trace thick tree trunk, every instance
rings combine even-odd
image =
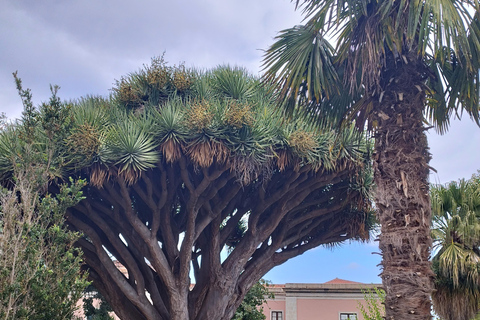
[[[375,200],[378,210],[378,218],[381,224],[380,247],[383,256],[381,277],[387,294],[385,303],[386,309],[386,319],[404,320],[431,319],[431,296],[433,275],[429,259],[431,250],[430,221],[431,212],[428,180],[430,156],[423,121],[423,115],[425,96],[421,72],[422,68],[420,64],[411,63],[407,65],[392,66],[395,70],[391,79],[384,79],[387,84],[381,98],[375,102],[377,107],[375,116],[377,123],[375,134],[375,180],[377,187]]]
[[[188,320],[190,319],[188,310],[187,305],[188,305],[187,298],[187,294],[178,293],[176,294],[172,294],[170,297],[171,302],[170,311],[171,309],[170,315],[170,319],[173,320]]]
[[[195,318],[197,320],[216,319],[220,320],[227,319],[225,320],[231,319],[233,315],[226,315],[225,309],[231,299],[233,299],[233,293],[229,292],[233,288],[222,288],[217,285],[213,285],[208,288],[209,291],[206,297],[201,306],[200,311]]]
[[[175,320],[229,320],[247,292],[267,271],[289,259],[321,244],[336,243],[349,239],[366,239],[368,226],[365,212],[371,209],[360,188],[350,189],[358,173],[353,165],[343,164],[339,170],[318,172],[309,165],[297,166],[293,163],[283,171],[275,170],[268,180],[258,179],[258,184],[240,185],[235,175],[225,163],[215,164],[208,168],[198,168],[185,157],[174,164],[159,163],[158,167],[143,174],[135,184],[129,185],[119,177],[106,182],[101,189],[90,185],[85,191],[86,199],[69,210],[68,222],[86,235],[77,243],[84,249],[86,266],[92,271],[90,278],[122,319]],[[248,217],[248,231],[238,234],[239,222]],[[221,251],[232,243],[236,243],[226,259],[222,260]],[[191,265],[195,277],[190,279]]]

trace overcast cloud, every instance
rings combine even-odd
[[[17,69],[25,87],[32,88],[35,104],[47,100],[49,96],[49,84],[56,84],[61,87],[60,96],[65,99],[72,99],[89,94],[106,96],[116,79],[149,63],[151,58],[166,52],[165,58],[171,64],[185,63],[199,68],[209,68],[226,63],[243,66],[255,74],[261,71],[262,51],[271,44],[277,32],[301,22],[301,14],[294,11],[294,4],[287,0],[139,0],[135,1],[125,0],[0,0],[0,110],[12,119],[20,116],[22,107],[15,89],[12,73]],[[433,155],[432,166],[438,170],[438,174],[431,177],[433,182],[445,182],[464,177],[469,177],[480,168],[477,164],[480,142],[480,131],[467,118],[461,123],[457,121],[447,135],[439,139],[436,134],[428,134]]]
[[[107,95],[115,79],[148,63],[151,57],[160,55],[165,51],[167,61],[172,64],[183,62],[190,66],[208,68],[224,63],[244,66],[255,73],[259,72],[262,52],[271,42],[277,31],[300,23],[300,14],[293,11],[294,5],[286,0],[187,0],[165,1],[141,0],[137,1],[115,0],[76,0],[64,1],[44,0],[40,1],[0,0],[0,93],[1,109],[10,117],[19,117],[21,110],[11,74],[17,69],[25,85],[33,90],[35,103],[47,99],[49,95],[49,84],[58,84],[62,88],[60,95],[64,98],[74,98],[87,94]]]
[[[26,87],[31,88],[35,104],[47,100],[49,96],[49,83],[61,86],[60,98],[73,99],[89,94],[106,96],[116,79],[149,63],[151,57],[160,55],[166,50],[165,58],[171,64],[185,62],[188,67],[208,68],[227,63],[246,67],[253,73],[260,72],[262,53],[272,42],[278,31],[301,23],[301,15],[294,11],[294,4],[287,0],[136,0],[0,0],[0,112],[5,112],[9,118],[18,118],[21,114],[22,106],[15,89],[12,73],[17,70]],[[468,178],[479,169],[480,130],[466,117],[462,122],[455,121],[447,136],[440,137],[433,133],[428,134],[433,158],[431,164],[439,173],[432,176],[432,182],[443,183],[461,178]],[[312,281],[326,281],[341,276],[333,265],[332,273],[323,273],[324,278],[308,278]],[[279,281],[296,282],[295,278],[289,277],[299,272],[285,272]],[[378,260],[361,263],[373,269]],[[377,280],[356,278],[351,280],[372,282]],[[298,258],[292,261],[308,264]]]

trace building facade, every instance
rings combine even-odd
[[[268,290],[274,294],[274,299],[269,298],[263,305],[263,311],[267,320],[364,320],[359,311],[359,303],[365,305],[364,291],[375,288],[380,288],[382,284],[365,284],[336,278],[328,282],[319,284],[310,284],[288,283],[284,285],[270,285]]]

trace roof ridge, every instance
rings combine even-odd
[[[364,283],[353,281],[347,280],[336,277],[336,278],[326,282],[323,284],[362,284]]]

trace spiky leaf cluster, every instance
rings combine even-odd
[[[433,258],[433,266],[436,276],[435,286],[436,290],[432,296],[433,305],[436,312],[444,319],[450,320],[457,319],[466,320],[471,319],[479,312],[480,294],[479,278],[480,266],[480,220],[480,177],[478,173],[469,180],[462,180],[444,185],[434,186],[432,190],[432,207],[434,215],[434,223],[432,231],[432,236],[437,250]]]
[[[230,319],[248,291],[267,271],[291,258],[320,245],[330,245],[350,239],[368,239],[371,211],[369,192],[371,186],[369,141],[350,126],[340,133],[320,128],[314,129],[304,122],[285,119],[276,109],[273,91],[243,69],[224,66],[208,71],[184,70],[192,75],[189,90],[171,89],[170,84],[159,84],[163,71],[172,69],[160,63],[124,77],[124,82],[147,96],[128,97],[116,89],[110,98],[86,97],[64,107],[68,120],[50,140],[45,132],[41,115],[34,112],[32,130],[38,153],[51,156],[35,160],[37,168],[55,168],[49,177],[80,177],[89,183],[84,189],[85,200],[69,210],[67,220],[70,227],[86,235],[76,243],[83,249],[90,278],[121,318],[131,319]],[[4,131],[0,137],[0,171],[6,183],[14,160],[26,153],[16,138],[28,122],[23,121]],[[146,78],[153,69],[156,88]],[[126,272],[121,274],[112,257],[125,267]],[[59,181],[54,181],[47,186],[54,194]],[[220,289],[214,285],[222,278],[227,279]],[[190,287],[192,270],[196,286]]]
[[[112,90],[116,104],[130,110],[140,109],[146,106],[157,105],[166,101],[172,95],[177,95],[180,97],[188,97],[191,93],[196,76],[194,70],[187,69],[184,64],[172,67],[168,65],[162,56],[152,58],[150,65],[146,65],[140,70],[118,80]]]
[[[62,162],[57,164],[64,176],[78,170],[88,174],[93,185],[100,185],[111,176],[121,176],[130,184],[134,183],[142,173],[162,162],[173,163],[185,155],[200,168],[210,167],[214,162],[226,163],[244,185],[262,176],[268,176],[268,172],[311,164],[315,170],[332,170],[341,163],[348,162],[360,164],[365,162],[364,157],[368,152],[366,140],[352,129],[347,129],[339,135],[327,130],[316,129],[298,121],[288,121],[274,109],[274,98],[267,88],[260,85],[258,79],[248,74],[244,69],[225,66],[202,72],[195,70],[168,67],[162,60],[154,59],[151,65],[121,80],[110,99],[95,97],[86,97],[77,101],[70,111],[71,123],[59,142],[58,152]],[[0,145],[4,151],[0,156],[1,170],[4,174],[10,170],[8,157],[16,147],[13,138],[22,127],[3,132]],[[191,90],[190,95],[179,96],[177,91],[162,90],[170,85],[175,77],[181,77]],[[138,92],[144,92],[134,97],[123,92],[127,83]],[[53,132],[40,123],[35,127],[46,136]],[[143,109],[129,107],[141,104]],[[163,99],[151,98],[162,95]],[[145,94],[149,99],[140,98]]]

